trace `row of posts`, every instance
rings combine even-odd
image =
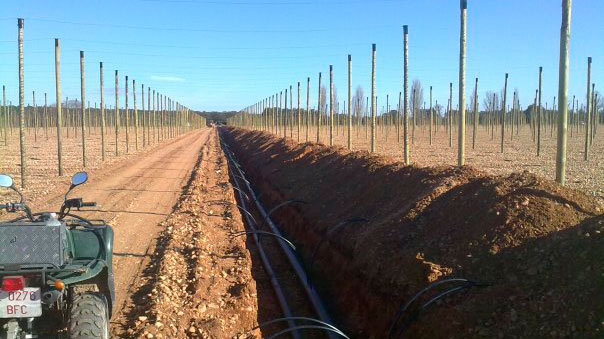
[[[557,122],[556,181],[564,186],[565,181],[567,150],[568,100],[568,63],[570,32],[571,0],[562,0],[562,17],[560,35],[559,74]],[[457,124],[458,129],[457,152],[457,164],[462,167],[465,163],[465,134],[466,116],[465,89],[467,0],[460,0],[459,73]],[[262,123],[276,134],[279,125],[283,126],[282,131],[286,137],[287,115],[281,115],[281,91],[252,105],[247,107],[241,111],[242,115],[230,119],[232,124],[240,124],[247,127],[244,115],[257,114],[264,116]],[[402,110],[403,144],[402,156],[405,164],[409,164],[408,81],[408,27],[403,25],[403,63],[404,67],[403,82],[404,97]],[[596,116],[589,109],[597,106],[590,89],[591,57],[588,62],[587,88],[584,159],[588,161],[590,148],[597,125],[593,120]],[[375,152],[376,112],[377,100],[375,84],[376,70],[376,48],[374,43],[372,49],[371,100],[371,140],[369,148],[370,152]],[[504,140],[506,129],[507,86],[508,74],[505,75],[501,112],[499,118],[501,130],[501,144],[500,151],[504,152]],[[348,55],[348,148],[351,149],[352,121],[351,82],[351,56]],[[333,145],[334,113],[333,90],[333,68],[330,64],[329,137],[329,145]],[[476,87],[474,97],[473,132],[472,147],[474,147],[478,120],[477,99],[478,80],[476,77]],[[318,113],[316,117],[317,141],[320,141],[321,116],[321,73],[319,73]],[[541,91],[539,87],[539,100],[537,112],[537,151],[539,154],[541,135]],[[452,100],[448,101],[450,146],[452,144]],[[430,86],[430,142],[432,137],[432,90]],[[307,77],[307,122],[310,114],[308,98],[310,79]],[[287,88],[285,94],[285,108],[287,112]],[[300,109],[298,102],[298,122],[301,118]],[[452,83],[449,96],[452,98]],[[539,85],[541,88],[541,67]],[[516,106],[516,92],[513,99]],[[400,124],[397,120],[397,131]]]
[[[139,150],[139,128],[142,127],[142,148],[154,142],[158,142],[166,138],[171,138],[191,130],[205,126],[205,119],[199,115],[191,112],[187,107],[174,100],[147,87],[147,105],[145,109],[145,86],[141,83],[140,98],[141,111],[138,110],[137,102],[136,81],[132,79],[132,115],[129,109],[129,78],[125,76],[124,86],[125,106],[122,115],[119,104],[119,83],[118,70],[115,70],[115,102],[113,120],[115,132],[115,155],[120,155],[120,125],[125,124],[125,153],[130,152],[131,127],[134,127],[135,150]],[[63,176],[63,154],[62,129],[70,123],[74,128],[79,120],[81,129],[81,143],[82,167],[87,168],[86,125],[85,121],[87,109],[85,105],[86,99],[85,82],[84,51],[80,51],[80,76],[81,82],[80,101],[81,105],[79,119],[74,118],[64,123],[61,101],[60,62],[60,40],[55,38],[55,62],[56,114],[54,119],[48,117],[46,98],[45,92],[45,105],[43,121],[47,130],[49,123],[54,122],[56,127],[58,176]],[[18,117],[20,152],[21,187],[26,189],[28,171],[26,149],[25,130],[26,126],[25,109],[23,38],[24,19],[18,18],[18,56],[19,78],[19,96]],[[107,150],[106,140],[107,118],[104,96],[104,75],[103,62],[99,62],[100,88],[100,104],[98,114],[101,139],[101,158],[105,162]],[[8,127],[12,130],[10,114],[7,110],[5,89],[3,85],[3,93],[2,128],[5,144],[8,145]],[[34,117],[37,129],[37,116]],[[131,114],[135,121],[130,121]]]

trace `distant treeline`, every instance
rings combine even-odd
[[[202,111],[198,111],[194,113],[196,113],[206,118],[207,122],[209,123],[226,124],[226,120],[231,117],[237,114],[239,112],[233,111],[224,111],[220,112],[216,111],[208,111],[210,112]]]

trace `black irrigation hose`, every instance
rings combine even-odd
[[[282,310],[285,316],[289,317],[293,317],[283,291],[280,285],[266,253],[256,233],[253,238],[266,273],[269,277],[277,299]],[[243,200],[239,183],[232,172],[234,187],[239,188],[239,197],[243,206],[246,206],[245,200]],[[250,228],[254,231],[256,231],[256,224],[253,218],[246,214],[245,216]],[[301,339],[300,331],[292,332],[292,337],[295,339]],[[295,322],[292,320],[288,320],[288,325],[290,329],[296,326]],[[231,168],[231,163],[227,160],[227,164],[230,170]]]
[[[278,209],[284,206],[295,203],[304,204],[308,204],[307,202],[302,200],[296,199],[291,199],[293,200],[288,200],[279,204],[271,209],[267,214],[265,218],[264,219],[264,225],[267,225],[267,220],[271,218],[270,217],[274,211],[275,212]]]
[[[278,209],[282,207],[293,203],[308,204],[307,202],[302,200],[296,199],[291,199],[293,200],[288,200],[279,204],[271,209],[267,214],[267,218],[269,218],[272,214],[274,212]]]
[[[248,332],[276,323],[289,320],[305,320],[311,322],[317,323],[330,328],[338,332],[344,336],[345,337],[346,337],[342,331],[338,329],[334,326],[330,324],[314,318],[306,317],[295,316],[293,317],[286,317],[274,319],[260,324],[253,328],[248,331],[246,332]]]
[[[442,292],[422,305],[421,310],[425,309],[430,305],[443,297],[451,293],[470,287],[470,285],[463,285],[465,286],[461,286],[450,289],[446,291]]]
[[[234,177],[242,179],[244,181],[249,184],[249,181],[242,176],[233,174]]]
[[[427,286],[414,295],[410,300],[406,302],[402,308],[396,314],[391,324],[388,334],[388,338],[393,338],[394,333],[398,323],[405,313],[414,302],[419,299],[420,296],[432,289],[438,286],[451,283],[461,283],[462,285],[447,290],[438,294],[422,305],[415,311],[411,315],[410,321],[416,320],[420,313],[436,301],[452,293],[458,291],[472,287],[487,286],[489,285],[461,278],[451,278],[449,279],[439,280]],[[406,322],[403,322],[401,328],[394,337],[399,337],[402,333],[404,331]]]
[[[463,290],[467,288],[471,287],[471,285],[462,285],[464,286],[459,286],[445,291],[440,293],[436,296],[427,302],[423,304],[420,308],[414,311],[410,316],[408,321],[402,323],[396,337],[400,337],[404,331],[406,327],[406,325],[416,320],[423,311],[431,304],[451,293]]]
[[[280,235],[275,234],[275,233],[264,231],[245,231],[243,232],[237,233],[232,237],[235,238],[244,235],[249,234],[268,235],[276,237],[284,241],[295,251],[296,249],[295,245],[286,238]]]
[[[206,203],[215,205],[220,203],[222,204],[226,204],[233,205],[240,209],[242,211],[246,213],[253,221],[256,226],[258,225],[257,222],[251,213],[245,208],[235,203],[223,200],[219,200],[217,201],[207,201]]]
[[[299,262],[295,254],[295,252],[281,242],[278,242],[291,265],[307,295],[318,317],[325,322],[330,323],[331,320],[323,304],[318,295],[307,283],[306,273]],[[267,214],[264,208],[259,201],[248,180],[244,180],[251,197],[260,213],[266,220],[272,232],[276,234],[280,234],[279,230],[273,222],[267,216]],[[331,332],[327,333],[330,339],[336,339],[337,337]],[[232,162],[233,160],[233,153],[229,151],[228,156]],[[293,315],[287,314],[284,310],[284,312],[287,317],[291,317]],[[243,175],[241,171],[239,173]],[[233,175],[235,177],[234,172]]]
[[[268,339],[272,339],[276,338],[281,335],[294,331],[296,331],[300,329],[320,329],[326,331],[335,333],[347,339],[349,339],[350,338],[339,331],[337,331],[329,327],[324,326],[308,325],[299,325],[301,326],[297,326],[283,330],[267,338]]]
[[[249,203],[250,199],[249,196],[243,191],[239,188],[234,186],[231,187],[236,190],[245,196],[246,199]]]
[[[314,263],[316,255],[320,247],[326,239],[328,239],[330,235],[338,229],[345,225],[352,223],[359,222],[368,222],[369,220],[365,218],[359,217],[354,217],[342,221],[334,226],[330,229],[328,228],[324,235],[315,246],[309,260],[309,272],[307,277],[307,281],[310,286],[314,288],[312,282]]]

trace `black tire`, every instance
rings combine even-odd
[[[93,338],[109,339],[108,327],[109,326],[107,301],[104,295],[98,292],[83,292],[73,296],[69,311],[69,338],[76,339]]]

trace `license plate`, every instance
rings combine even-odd
[[[41,298],[40,288],[24,288],[23,290],[9,291],[0,291],[0,318],[11,318],[38,317],[42,315]]]

